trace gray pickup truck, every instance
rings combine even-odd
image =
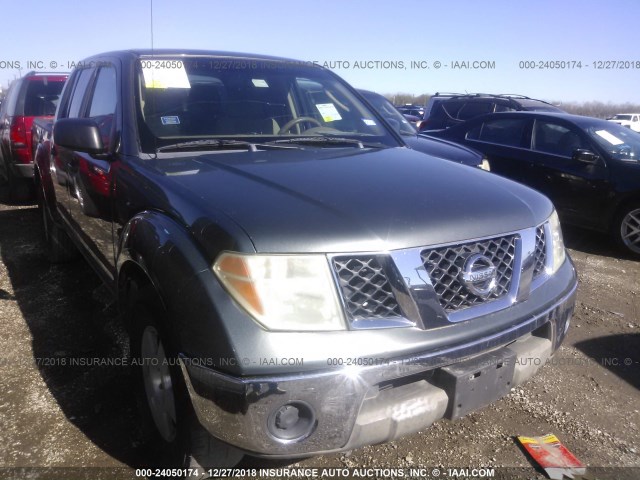
[[[455,419],[500,398],[536,372],[563,342],[575,304],[576,273],[564,247],[558,218],[549,199],[526,187],[486,172],[413,152],[352,87],[326,69],[303,62],[262,56],[196,51],[121,51],[88,58],[67,80],[54,122],[37,124],[35,175],[49,255],[54,262],[70,258],[78,249],[113,292],[131,335],[132,362],[139,378],[142,420],[150,439],[184,465],[212,466],[236,462],[243,453],[265,457],[303,457],[388,441],[424,428],[441,418]]]

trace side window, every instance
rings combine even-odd
[[[441,103],[438,109],[439,119],[447,120],[451,118],[456,119],[458,118],[458,113],[465,103],[461,101],[447,101]]]
[[[480,135],[482,131],[483,123],[481,123],[468,130],[465,136],[466,139],[471,140],[478,140],[480,139]]]
[[[489,102],[480,101],[482,102],[475,101],[477,102],[470,102],[464,105],[460,110],[458,114],[457,118],[461,120],[467,120],[486,113],[491,113],[493,104]]]
[[[110,67],[104,67],[99,70],[90,104],[89,113],[89,117],[96,122],[99,127],[104,146],[108,147],[110,139],[116,110],[117,100],[117,86],[115,69]]]
[[[73,90],[67,116],[69,118],[76,118],[81,116],[81,110],[88,85],[91,79],[93,69],[83,69],[78,77]]]
[[[562,125],[547,121],[536,121],[534,126],[533,137],[533,149],[541,152],[568,157],[572,156],[575,149],[582,148],[590,148],[582,139],[578,133]]]
[[[511,118],[505,118],[503,119],[497,119],[484,122],[481,126],[476,126],[467,133],[467,138],[469,139],[502,145],[520,147],[527,123],[527,119]]]
[[[516,111],[516,109],[506,105],[500,104],[496,104],[495,108],[495,112],[507,112]]]

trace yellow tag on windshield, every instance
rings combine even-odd
[[[183,62],[178,60],[141,60],[141,64],[146,88],[160,89],[177,88],[190,88],[190,84]]]

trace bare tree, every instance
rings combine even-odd
[[[408,104],[415,105],[425,105],[429,99],[430,95],[426,94],[419,95],[415,95],[408,93],[399,92],[394,94],[385,94],[384,96],[394,104],[394,105],[399,106]]]
[[[622,104],[616,103],[605,103],[598,101],[592,101],[583,103],[569,102],[552,102],[562,109],[569,113],[600,118],[609,118],[618,113],[636,113],[640,112],[640,105],[627,102]]]

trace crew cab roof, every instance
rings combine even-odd
[[[324,68],[316,63],[309,61],[304,61],[289,58],[249,53],[210,50],[188,49],[130,49],[128,50],[110,51],[87,57],[85,60],[97,59],[103,57],[109,57],[128,58],[132,57],[136,58],[148,56],[204,56],[221,57],[241,59],[264,60],[287,62],[303,65],[315,66],[319,68]]]

